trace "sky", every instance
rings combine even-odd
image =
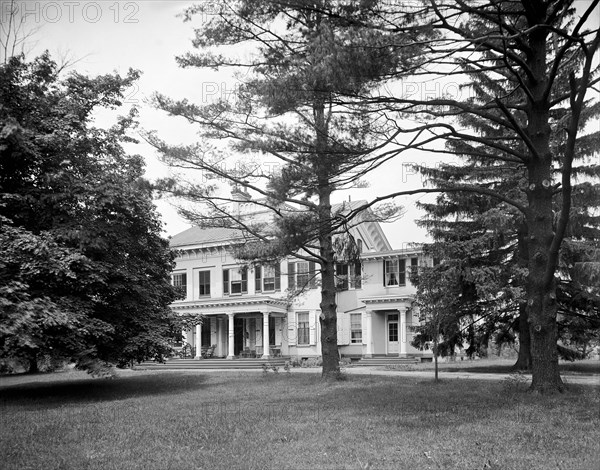
[[[206,102],[221,94],[231,93],[235,85],[218,73],[179,68],[175,60],[176,56],[192,50],[193,27],[208,18],[198,17],[195,24],[186,23],[178,15],[194,2],[177,0],[164,1],[156,0],[117,1],[112,0],[88,1],[16,1],[17,17],[24,18],[25,30],[37,29],[25,46],[26,57],[32,58],[47,49],[57,62],[66,59],[74,63],[68,69],[92,75],[116,72],[125,75],[130,67],[142,71],[141,79],[126,94],[125,106],[139,106],[141,127],[146,130],[156,130],[161,138],[171,143],[192,143],[195,138],[195,130],[183,120],[170,117],[152,108],[147,99],[156,91],[174,98],[186,98],[195,103]],[[431,166],[439,164],[440,156],[407,153],[376,170],[366,178],[370,187],[341,191],[335,195],[333,202],[348,200],[369,200],[379,195],[423,187],[423,179],[410,168],[410,163],[424,163]],[[414,223],[423,214],[414,206],[417,200],[434,200],[432,194],[399,198],[393,201],[405,207],[406,213],[400,220],[382,226],[393,247],[398,249],[411,243],[429,241],[426,232]],[[171,170],[159,161],[153,148],[143,142],[127,150],[144,156],[147,166],[147,178],[153,179],[171,174]],[[171,236],[189,227],[188,223],[179,217],[170,201],[158,200],[157,205],[165,225],[165,235]],[[455,84],[411,81],[400,84],[404,91],[423,95],[440,93],[450,90]],[[10,0],[0,0],[0,21],[5,25],[11,5]],[[107,116],[98,115],[99,126]],[[209,11],[212,0],[207,2]]]

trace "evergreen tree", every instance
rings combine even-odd
[[[600,80],[594,66],[600,43],[600,29],[589,20],[598,10],[598,0],[584,5],[574,1],[542,0],[503,1],[488,0],[483,2],[424,1],[423,12],[429,12],[429,21],[422,22],[424,27],[434,27],[442,37],[429,42],[428,52],[414,75],[442,81],[452,77],[464,84],[458,96],[397,96],[363,97],[367,103],[377,103],[391,112],[402,112],[406,118],[398,128],[408,139],[397,151],[402,152],[414,148],[435,152],[482,158],[480,166],[513,175],[509,182],[521,177],[523,182],[515,187],[481,180],[471,164],[464,171],[469,183],[449,178],[437,187],[413,191],[398,191],[385,197],[432,192],[473,193],[490,196],[506,205],[501,211],[509,216],[516,211],[523,220],[527,254],[525,290],[532,359],[532,390],[540,393],[564,390],[558,367],[557,338],[559,262],[563,241],[568,235],[573,199],[574,165],[576,157],[584,148],[598,148],[598,135],[583,126],[588,118],[595,116],[600,105],[590,98],[589,90]],[[448,144],[444,150],[429,144],[442,140]],[[406,31],[403,26],[390,24],[391,31]],[[414,126],[407,123],[411,116],[419,120]]]
[[[202,106],[193,105],[186,100],[175,101],[159,95],[154,99],[159,108],[200,125],[201,144],[189,146],[170,146],[153,135],[147,136],[169,164],[206,171],[213,179],[206,184],[175,184],[174,194],[203,205],[202,209],[185,209],[181,212],[191,221],[201,226],[222,226],[240,228],[261,243],[247,246],[237,254],[248,260],[281,258],[293,254],[319,265],[321,278],[321,340],[324,377],[339,372],[337,341],[334,237],[350,224],[353,213],[332,211],[332,193],[356,185],[363,174],[390,158],[386,152],[372,153],[394,138],[388,121],[371,116],[366,105],[345,97],[369,92],[383,81],[408,68],[424,48],[417,41],[425,32],[412,37],[361,27],[359,23],[370,11],[363,6],[325,0],[309,3],[298,1],[277,1],[257,2],[242,0],[223,2],[196,34],[194,44],[200,51],[178,58],[183,67],[209,67],[221,70],[228,67],[247,70],[235,96]],[[259,196],[256,206],[270,211],[274,218],[267,223],[252,223],[232,210],[231,202],[248,204],[247,191]],[[207,148],[204,141],[224,139],[234,152],[246,152],[236,168],[220,152]],[[214,178],[221,178],[235,185],[243,196],[225,196],[217,190]],[[265,163],[274,158],[278,161],[278,172],[267,171]],[[186,10],[187,20],[202,12],[203,5]],[[385,207],[383,216],[389,219],[395,209]],[[251,58],[240,58],[237,51],[247,51]],[[345,253],[356,252],[351,246]],[[227,160],[230,168],[222,168]]]

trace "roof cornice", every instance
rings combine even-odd
[[[255,307],[257,311],[262,310],[267,310],[271,308],[287,310],[287,300],[263,296],[257,297],[256,296],[248,297],[241,296],[239,297],[226,297],[187,301],[177,301],[171,304],[171,308],[176,311],[183,311],[195,309],[235,309],[241,307],[245,308],[250,307]]]

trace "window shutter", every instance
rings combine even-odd
[[[338,345],[345,345],[349,344],[349,314],[343,313],[338,313]]]
[[[399,262],[399,281],[398,281],[401,286],[406,284],[406,259],[400,259]]]
[[[288,263],[288,287],[291,291],[296,289],[295,280],[295,263]]]
[[[316,277],[315,262],[311,261],[309,263],[309,288],[312,289],[316,288]]]
[[[383,282],[384,288],[386,285],[386,262],[387,262],[384,258],[383,263]]]
[[[261,287],[262,282],[261,273],[261,267],[256,265],[255,270],[255,291],[257,292],[261,292],[262,290],[262,285]]]
[[[362,262],[358,261],[355,263],[354,270],[354,288],[359,289],[363,288],[362,287],[362,270],[361,263]]]
[[[229,271],[228,269],[224,269],[223,272],[223,292],[224,294],[228,294],[229,292]]]
[[[315,345],[316,343],[316,316],[319,314],[312,311],[310,311],[308,317],[309,315],[309,344],[311,345]]]
[[[275,290],[280,290],[281,288],[281,278],[280,280],[281,274],[281,270],[280,265],[278,262],[275,266]]]
[[[247,293],[248,291],[248,280],[247,282],[248,275],[247,277],[248,272],[247,267],[243,267],[241,270],[242,286],[242,293]]]

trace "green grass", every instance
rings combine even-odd
[[[151,372],[129,372],[114,380],[96,379],[60,380],[68,375],[43,376],[47,382],[0,386],[0,467],[6,469],[207,469],[310,468],[479,469],[595,469],[600,455],[600,389],[589,386],[574,387],[565,395],[541,397],[524,393],[518,383],[451,379],[436,385],[429,380],[402,377],[350,376],[347,381],[325,382],[316,374],[253,373]]]
[[[447,362],[440,361],[438,364],[439,370],[447,372],[493,373],[494,374],[510,374],[514,372],[513,367],[517,359],[482,359],[480,360],[470,360]],[[600,360],[596,359],[589,359],[587,360],[577,361],[571,362],[561,361],[559,365],[561,373],[566,375],[579,374],[600,374]],[[398,365],[390,368],[400,370],[434,370],[434,363],[419,363],[415,364]]]

